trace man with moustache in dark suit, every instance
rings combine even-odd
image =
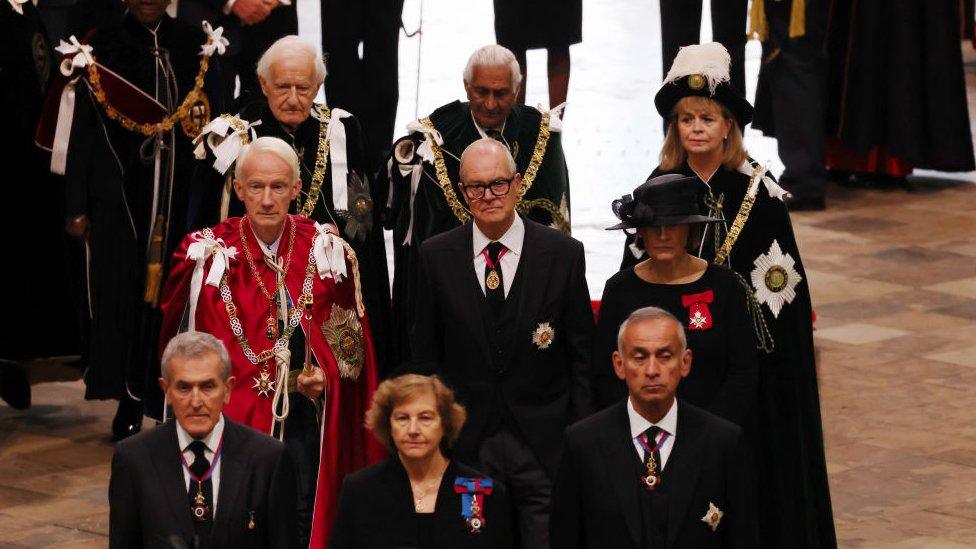
[[[221,341],[204,332],[185,332],[171,339],[163,354],[161,384],[176,419],[118,443],[113,458],[109,492],[110,514],[110,548],[153,547],[298,548],[294,471],[281,442],[224,417],[222,411],[234,383],[229,356]]]
[[[451,385],[470,415],[455,446],[455,459],[475,464],[508,486],[516,508],[522,547],[548,548],[548,521],[552,480],[557,467],[564,427],[589,413],[590,403],[587,367],[594,324],[586,282],[583,245],[567,235],[518,215],[515,210],[523,179],[506,145],[487,137],[470,144],[461,156],[460,188],[469,207],[473,221],[424,241],[421,249],[417,307],[412,342],[417,363],[428,364]]]
[[[565,437],[565,449],[553,493],[551,532],[553,546],[563,548],[590,547],[641,548],[753,548],[758,546],[752,466],[743,456],[741,429],[736,425],[675,398],[679,382],[691,372],[692,360],[682,325],[671,313],[656,307],[645,307],[630,314],[618,331],[618,349],[613,354],[614,372],[628,385],[628,398],[568,428]]]

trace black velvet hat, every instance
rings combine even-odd
[[[737,121],[742,131],[752,119],[754,107],[730,83],[730,55],[721,43],[712,42],[681,47],[660,89],[655,96],[655,105],[660,115],[666,120],[670,120],[674,107],[680,99],[690,96],[698,96],[713,99],[728,109]]]
[[[696,177],[690,177],[679,174],[667,174],[649,178],[632,193],[612,202],[613,213],[621,222],[606,229],[634,229],[644,227],[699,223],[719,222],[721,219],[702,215],[696,190],[700,180]]]

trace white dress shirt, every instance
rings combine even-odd
[[[502,271],[504,293],[507,298],[516,273],[524,241],[525,227],[521,217],[516,214],[513,223],[498,241],[508,250],[499,261]],[[477,279],[484,295],[486,293],[485,282],[485,270],[487,262],[483,251],[492,241],[480,231],[477,225],[473,223],[473,263]]]
[[[663,471],[666,465],[675,441],[676,433],[678,408],[677,399],[675,399],[670,409],[658,423],[651,423],[638,413],[634,408],[632,400],[628,398],[627,409],[632,440],[639,458],[643,459],[645,451],[639,439],[640,435],[652,426],[656,426],[670,435],[664,443],[658,450],[661,461],[660,470]],[[657,441],[648,441],[652,448]],[[658,440],[662,437],[663,433],[658,435]]]
[[[225,423],[222,413],[216,424],[209,434],[201,440],[206,445],[205,456],[212,465],[215,457],[215,453],[222,438]],[[183,451],[183,455],[187,464],[192,465],[195,459],[193,451],[189,449],[189,445],[195,440],[177,421],[176,426],[179,446]],[[210,479],[212,483],[212,500],[211,508],[215,517],[220,480],[220,476],[223,460],[221,459],[216,464]],[[188,493],[191,488],[191,483],[195,483],[185,465],[182,469]]]

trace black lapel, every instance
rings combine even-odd
[[[520,106],[515,104],[507,117],[502,135],[510,149],[517,164],[519,163],[519,159],[515,156],[524,156],[526,152],[519,150],[523,147],[520,145],[516,148],[520,136],[521,124],[521,118],[519,115]]]
[[[461,297],[466,303],[466,310],[477,310],[480,314],[471,317],[471,322],[477,323],[477,318],[481,319],[480,325],[481,329],[474,329],[475,336],[484,356],[491,360],[491,352],[486,334],[493,330],[491,323],[493,313],[488,305],[484,294],[481,289],[480,283],[474,268],[473,239],[473,224],[470,220],[462,228],[453,244],[453,251],[449,265],[456,265],[460,272],[460,286],[462,290]]]
[[[636,547],[641,547],[642,524],[638,494],[640,480],[639,475],[635,474],[636,464],[639,460],[629,432],[629,418],[626,410],[627,400],[616,404],[612,414],[612,424],[605,430],[604,439],[601,450],[607,462],[605,470],[610,478],[616,498],[626,522],[630,536]]]
[[[677,431],[673,447],[665,467],[665,482],[669,483],[668,493],[670,498],[667,548],[671,547],[675,541],[695,489],[705,453],[704,445],[706,438],[700,416],[685,403],[679,401]]]
[[[150,439],[152,448],[151,459],[156,476],[159,480],[160,492],[170,509],[173,519],[173,524],[177,525],[185,540],[192,540],[195,534],[191,519],[189,498],[183,473],[183,468],[176,428],[176,420],[172,419],[158,427],[160,435]]]
[[[249,511],[244,505],[239,504],[238,499],[241,485],[247,480],[246,475],[250,468],[251,455],[245,448],[243,428],[233,423],[225,417],[224,435],[220,467],[220,487],[218,495],[217,510],[214,522],[213,535],[226,540],[232,531],[236,529],[232,522],[234,512]],[[243,516],[237,518],[243,521]]]
[[[396,539],[400,540],[409,539],[416,544],[417,529],[413,496],[407,474],[397,456],[395,455],[388,460],[383,469],[381,479],[383,493],[378,495],[377,501],[384,501],[393,508],[388,509],[389,516],[401,518],[396,521],[391,521],[389,527],[402,529],[400,535],[387,537],[391,540]],[[378,505],[379,511],[383,508]]]
[[[506,356],[515,357],[521,351],[520,347],[526,347],[532,344],[532,335],[538,326],[530,323],[536,319],[547,293],[542,290],[545,286],[551,260],[550,250],[542,236],[542,232],[537,224],[523,217],[525,232],[522,250],[513,284],[506,302],[517,306],[516,318],[513,324],[515,331],[506,343]]]

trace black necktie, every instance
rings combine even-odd
[[[213,515],[212,479],[208,478],[198,487],[197,481],[191,478],[190,486],[188,493],[191,510],[197,505],[198,492],[202,492],[204,501],[207,511],[202,517],[193,516],[194,528],[201,547],[208,546]],[[194,460],[190,466],[190,470],[195,477],[199,479],[206,475],[210,467],[210,463],[205,454],[206,446],[202,441],[195,440],[187,447],[194,453]]]
[[[500,261],[500,256],[505,248],[502,243],[496,241],[488,244],[486,248],[488,255],[486,262],[485,273],[485,285],[486,297],[496,315],[500,312],[505,300],[504,283]]]
[[[647,447],[653,450],[653,456],[655,468],[659,475],[663,468],[661,460],[659,448],[656,448],[656,441],[658,436],[662,431],[658,426],[650,426],[645,432]],[[645,449],[643,462],[647,465],[651,456],[649,456],[647,450]]]

